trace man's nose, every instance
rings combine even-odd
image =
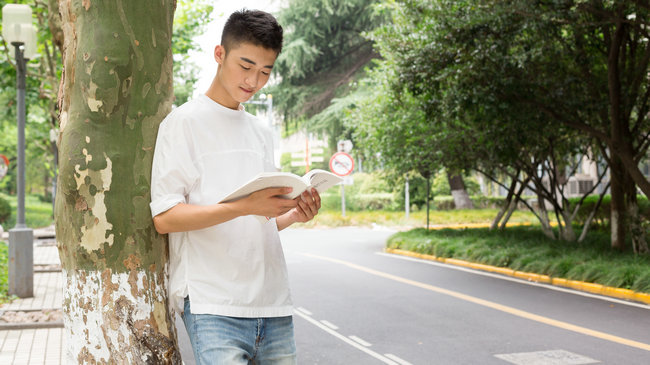
[[[246,85],[251,87],[254,88],[258,85],[257,84],[259,76],[258,76],[256,72],[255,75],[251,75],[246,78],[245,81]]]

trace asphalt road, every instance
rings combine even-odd
[[[528,365],[601,364],[650,364],[650,306],[630,303],[447,265],[406,258],[382,253],[385,241],[392,231],[353,228],[318,230],[289,229],[281,233],[288,265],[296,314],[294,319],[300,364],[524,364]]]

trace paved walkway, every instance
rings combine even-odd
[[[38,229],[34,231],[35,240],[34,245],[34,298],[16,299],[11,303],[0,306],[0,313],[8,311],[36,311],[62,308],[63,282],[61,270],[55,271],[60,265],[59,257],[54,238],[54,228],[50,227],[45,229]],[[38,364],[46,365],[63,364],[63,355],[62,350],[65,345],[62,328],[38,328],[4,329],[0,327],[0,365],[29,365]],[[5,241],[8,239],[5,232]]]

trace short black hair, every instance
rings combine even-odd
[[[258,10],[254,10],[242,9],[231,14],[226,23],[223,29],[221,44],[225,47],[226,51],[243,43],[247,43],[273,50],[278,54],[282,51],[283,30],[274,16],[266,12]]]

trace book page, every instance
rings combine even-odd
[[[293,189],[292,193],[280,196],[287,199],[293,199],[308,187],[303,180],[295,174],[280,172],[269,172],[267,173],[261,173],[238,189],[228,195],[220,201],[220,203],[237,200],[245,197],[256,191],[267,188],[276,187],[292,187]]]
[[[323,192],[342,181],[342,178],[330,172],[324,170],[318,169],[314,169],[309,172],[303,176],[303,180],[311,187],[315,188],[319,194]]]

